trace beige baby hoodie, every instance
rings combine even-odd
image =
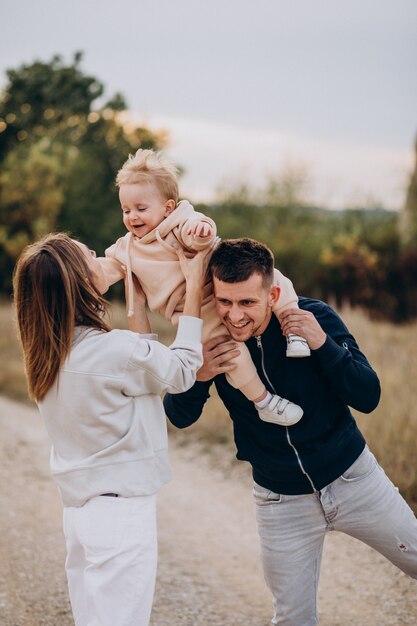
[[[168,320],[178,322],[174,313],[179,314],[183,309],[185,290],[185,281],[175,249],[181,247],[187,256],[193,257],[196,252],[208,248],[214,248],[218,241],[215,223],[208,217],[196,211],[188,201],[182,200],[168,217],[163,220],[158,227],[140,239],[128,233],[105,251],[105,256],[99,259],[101,263],[107,283],[107,287],[121,279],[125,279],[128,316],[132,317],[134,313],[134,291],[133,274],[139,280],[147,299],[149,309],[165,316]],[[186,232],[198,221],[205,221],[213,228],[213,235],[209,237],[193,237]],[[211,294],[211,288],[208,284],[203,301]]]

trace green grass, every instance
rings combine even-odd
[[[382,385],[382,397],[379,407],[370,415],[354,414],[370,446],[389,476],[417,512],[417,456],[416,452],[417,432],[417,322],[402,327],[387,323],[370,321],[362,312],[345,310],[341,315],[378,374]],[[201,451],[211,453],[217,458],[226,457],[232,462],[234,451],[231,422],[213,387],[212,398],[208,401],[201,419],[194,425],[185,431],[170,430],[180,444],[187,445],[188,441],[199,441]],[[13,318],[13,310],[9,302],[0,303],[0,393],[24,402],[28,402],[21,355]],[[176,334],[169,323],[160,317],[151,316],[152,326],[162,342],[168,345]],[[113,327],[126,328],[126,320],[123,307],[117,304],[110,307],[110,322]]]

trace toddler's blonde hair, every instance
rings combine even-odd
[[[116,184],[119,188],[122,184],[133,184],[147,182],[155,185],[166,200],[173,199],[178,203],[179,193],[177,179],[178,169],[159,152],[156,152],[150,149],[138,149],[135,155],[130,155],[119,171],[116,178]]]

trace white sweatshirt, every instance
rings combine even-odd
[[[52,442],[50,463],[52,474],[58,486],[64,506],[82,506],[88,499],[104,493],[113,492],[125,497],[153,494],[172,477],[168,455],[166,420],[160,394],[164,391],[179,393],[187,390],[194,384],[196,372],[202,365],[201,331],[202,321],[195,317],[181,316],[175,342],[168,348],[147,336],[123,330],[113,330],[107,333],[86,327],[77,327],[72,349],[54,384],[39,407]]]

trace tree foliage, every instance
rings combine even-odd
[[[399,218],[398,213],[380,208],[333,211],[309,205],[296,188],[303,181],[295,176],[288,176],[288,171],[268,184],[264,191],[253,192],[244,184],[226,194],[223,189],[219,202],[211,206],[200,205],[200,208],[216,220],[220,234],[223,238],[249,236],[265,242],[274,253],[277,267],[293,281],[297,293],[333,301],[338,307],[347,304],[361,307],[369,312],[371,316],[402,322],[417,316],[417,247],[402,247],[398,226]],[[294,181],[294,190],[288,187],[288,180]],[[274,191],[271,198],[271,187]]]
[[[417,247],[417,140],[416,138],[415,147],[415,162],[413,171],[411,174],[403,210],[401,216],[401,221],[400,225],[402,242],[404,246],[413,248]]]
[[[122,94],[115,94],[103,106],[94,108],[96,101],[104,95],[104,88],[101,82],[83,72],[80,67],[82,55],[77,52],[71,64],[65,64],[58,55],[49,62],[37,62],[7,71],[8,82],[0,98],[0,259],[1,279],[0,288],[3,292],[10,289],[12,268],[18,255],[27,243],[52,230],[67,230],[101,252],[123,231],[117,194],[114,182],[116,172],[130,153],[141,147],[158,149],[163,146],[164,136],[140,127],[128,127],[120,121],[120,113],[127,108]]]
[[[46,232],[57,230],[69,231],[100,253],[124,232],[114,178],[123,161],[139,147],[161,149],[166,137],[128,122],[123,94],[117,93],[104,100],[104,85],[94,77],[86,75],[81,68],[82,55],[77,53],[68,65],[57,55],[49,62],[38,61],[7,71],[8,81],[0,97],[0,292],[10,291],[13,265],[23,247]],[[308,199],[309,182],[307,172],[301,167],[288,166],[268,181],[263,189],[252,190],[246,183],[221,191],[217,203],[195,207],[215,218],[221,238],[248,236],[264,241],[274,251],[277,267],[292,279],[298,293],[365,308],[371,315],[401,321],[417,316],[417,160],[411,179],[399,229],[398,213],[376,208],[332,211],[312,206]]]

